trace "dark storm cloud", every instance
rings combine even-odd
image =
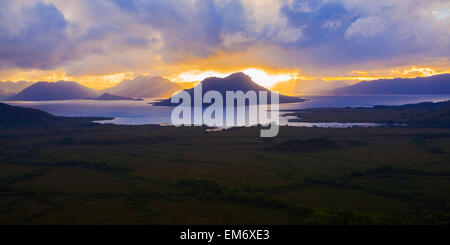
[[[317,65],[349,65],[364,62],[381,62],[417,54],[417,60],[426,57],[448,57],[450,53],[450,33],[449,18],[445,15],[448,2],[438,0],[422,1],[404,0],[400,1],[374,0],[363,1],[349,0],[215,0],[150,0],[82,0],[71,2],[54,0],[44,3],[39,0],[29,0],[27,5],[21,2],[5,1],[0,2],[0,67],[12,66],[45,69],[54,67],[93,54],[108,55],[114,52],[126,53],[129,49],[148,49],[167,63],[182,61],[189,57],[206,58],[221,52],[243,52],[254,47],[277,47],[286,52],[288,57],[278,57],[276,51],[268,52],[277,63],[282,66],[282,61],[291,66],[309,63]]]
[[[25,68],[33,67],[43,69],[52,67],[73,57],[72,49],[65,32],[68,24],[63,16],[53,4],[37,3],[34,5],[21,7],[16,11],[12,11],[13,6],[11,4],[4,2],[1,7],[0,14],[2,20],[0,24],[0,66],[15,66]]]
[[[302,51],[309,60],[318,64],[327,64],[331,65],[348,64],[366,61],[374,61],[387,60],[404,55],[410,55],[416,53],[435,53],[434,50],[439,49],[441,54],[450,55],[449,48],[445,48],[445,42],[436,41],[449,38],[449,31],[444,28],[448,26],[448,20],[438,24],[435,18],[423,15],[425,11],[429,11],[429,15],[432,15],[432,9],[426,10],[426,7],[432,7],[433,2],[437,3],[441,1],[401,1],[397,2],[387,1],[314,1],[296,0],[285,6],[281,10],[288,20],[290,25],[298,27],[304,26],[303,33],[305,38],[296,43],[295,48]]]
[[[223,34],[238,31],[242,31],[246,21],[242,6],[240,1],[231,1],[221,4],[217,4],[215,0],[189,1],[157,0],[153,1],[133,1],[129,2],[115,0],[111,1],[120,8],[129,11],[139,24],[146,24],[163,34],[165,57],[169,60],[177,56],[190,55],[204,57],[213,54],[217,46],[219,46],[223,40]]]

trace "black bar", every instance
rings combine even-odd
[[[245,226],[239,225],[233,226],[229,225],[209,226],[153,226],[0,226],[0,237],[22,238],[31,237],[45,239],[59,239],[82,242],[87,240],[91,242],[95,240],[103,242],[107,240],[116,242],[121,241],[128,242],[139,238],[140,244],[264,244],[313,244],[326,241],[334,243],[338,240],[349,241],[357,241],[357,237],[364,237],[372,242],[376,241],[384,244],[388,238],[396,237],[403,240],[405,239],[412,240],[419,237],[438,237],[450,234],[449,226]],[[188,238],[182,239],[183,232],[192,235]],[[214,233],[211,240],[204,232]],[[161,240],[165,243],[154,243]],[[194,233],[196,239],[191,238]],[[298,243],[292,243],[292,241],[298,241]],[[316,241],[311,243],[305,241]]]

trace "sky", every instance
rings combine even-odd
[[[320,79],[326,81],[357,81],[381,78],[426,76],[450,72],[450,1],[444,0],[237,0],[33,0],[0,0],[0,81],[41,81],[72,80],[96,89],[111,87],[124,79],[131,79],[140,75],[164,76],[175,82],[188,82],[197,81],[209,76],[224,76],[233,72],[245,71],[257,82],[269,88],[279,81]]]

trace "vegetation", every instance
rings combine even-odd
[[[447,224],[450,219],[450,204],[450,130],[445,128],[351,128],[345,129],[281,127],[279,136],[270,140],[258,138],[259,128],[239,128],[216,132],[206,132],[204,127],[121,126],[88,124],[45,127],[0,129],[0,224],[352,224]]]
[[[338,147],[338,145],[330,139],[322,137],[322,138],[300,139],[293,139],[265,148],[268,150],[273,150],[285,152],[300,152],[317,151],[334,149]]]
[[[380,123],[384,123],[389,125],[396,124],[405,124],[410,127],[437,127],[446,128],[450,127],[450,101],[434,103],[430,102],[398,106],[375,106],[372,108],[326,108],[304,109],[289,112],[288,115],[297,116],[297,118],[289,120],[295,122],[339,122],[348,123],[357,122]]]

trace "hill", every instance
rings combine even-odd
[[[270,90],[267,89],[257,84],[247,75],[241,72],[230,75],[224,78],[213,77],[207,78],[201,82],[202,86],[202,90],[203,94],[209,91],[214,90],[220,92],[225,99],[226,91],[242,91],[245,93],[249,91],[256,91],[254,92],[264,91],[268,92],[268,101],[270,104]],[[300,102],[304,100],[297,97],[286,96],[284,95],[279,95],[279,103],[289,103]],[[153,105],[170,106],[177,106],[171,103],[171,98],[167,99],[163,100],[153,103]],[[192,99],[194,95],[194,88],[183,90],[187,92],[191,95]]]
[[[115,86],[102,91],[112,94],[126,97],[139,98],[151,98],[171,96],[176,91],[180,90],[180,87],[176,84],[162,77],[139,76],[132,80],[124,80]]]
[[[297,118],[288,120],[292,122],[333,122],[350,123],[361,122],[374,123],[397,124],[406,124],[410,127],[427,127],[450,128],[450,101],[443,101],[441,102],[425,102],[414,104],[409,104],[398,106],[386,106],[382,105],[369,108],[318,108],[293,110],[292,113],[288,113],[289,116],[296,116]]]
[[[13,106],[2,103],[0,103],[0,128],[21,126],[24,127],[56,126],[72,125],[76,125],[90,123],[93,121],[102,120],[108,120],[113,118],[97,117],[65,117],[55,116],[45,112],[36,109]]]
[[[450,94],[450,74],[443,74],[427,77],[421,77],[405,79],[400,78],[390,79],[383,79],[371,81],[365,81],[346,87],[334,89],[330,94],[349,95],[363,95],[402,94]]]
[[[103,94],[97,97],[93,98],[89,98],[89,99],[94,100],[142,100],[140,99],[136,99],[128,97],[114,95],[107,93],[103,93]]]
[[[24,90],[17,94],[8,98],[8,100],[25,101],[41,101],[60,100],[83,99],[97,96],[97,92],[94,90],[81,85],[75,82],[63,81],[57,82],[38,82],[24,89]]]

